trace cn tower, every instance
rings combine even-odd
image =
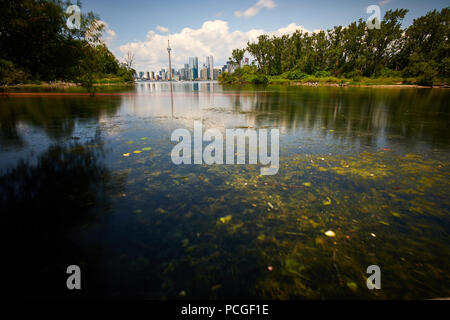
[[[171,55],[170,40],[168,40],[168,47],[167,49],[169,57],[169,81],[172,81],[172,74],[171,59]]]

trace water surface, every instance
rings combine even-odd
[[[30,296],[134,297],[154,299],[237,298],[297,299],[363,298],[368,299],[402,299],[450,296],[450,237],[449,194],[450,124],[449,91],[440,89],[305,87],[274,86],[262,87],[230,87],[210,83],[139,83],[135,87],[94,95],[9,96],[0,98],[0,188],[3,223],[4,264],[7,268],[7,288],[11,294]],[[280,170],[276,176],[259,176],[260,165],[174,165],[169,155],[175,143],[170,141],[171,132],[179,127],[192,131],[194,120],[202,121],[204,128],[217,128],[223,132],[228,128],[280,128]],[[83,291],[67,292],[65,268],[73,263],[83,270]],[[366,286],[366,267],[377,264],[382,270],[382,290],[368,290]],[[31,269],[36,282],[30,287],[29,275]],[[332,230],[337,236],[326,237],[327,230]]]

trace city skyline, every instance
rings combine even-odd
[[[211,55],[205,57],[205,62],[200,69],[197,56],[187,58],[189,63],[184,64],[183,68],[178,69],[174,68],[170,69],[162,68],[156,72],[153,70],[149,71],[137,70],[137,78],[142,80],[167,81],[170,79],[170,70],[172,70],[172,79],[176,81],[183,80],[199,80],[203,81],[210,80],[217,80],[219,75],[224,72],[233,72],[233,67],[229,62],[222,66],[214,66],[214,57]],[[244,59],[244,64],[249,64],[249,58]],[[167,49],[170,51],[170,44]]]

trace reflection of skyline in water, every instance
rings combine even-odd
[[[10,98],[0,100],[0,147],[11,152],[48,144],[52,141],[58,141],[82,138],[92,138],[97,134],[114,135],[152,119],[151,125],[192,128],[193,120],[202,120],[205,128],[218,128],[222,130],[235,127],[266,128],[274,127],[289,135],[302,139],[310,138],[315,139],[325,138],[330,141],[356,145],[383,146],[390,140],[405,146],[418,144],[448,146],[449,138],[447,127],[450,115],[446,108],[448,94],[446,90],[358,88],[269,87],[250,90],[233,87],[225,87],[213,82],[187,82],[183,83],[139,83],[127,94],[120,96],[87,98],[71,97]]]

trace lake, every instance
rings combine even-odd
[[[387,299],[433,298],[450,296],[450,110],[448,89],[272,86],[223,86],[216,83],[139,83],[130,88],[98,90],[94,97],[71,91],[0,96],[0,187],[2,216],[3,264],[6,269],[4,291],[14,295],[33,297],[96,297],[162,299],[334,299],[338,298]],[[201,121],[205,129],[216,128],[223,132],[228,128],[280,129],[280,164],[278,174],[271,176],[260,176],[260,165],[174,165],[170,154],[176,143],[170,140],[174,129],[185,128],[192,132],[194,121]],[[66,267],[77,264],[82,269],[82,291],[73,292],[66,289]],[[381,271],[381,290],[369,290],[366,285],[367,266],[378,265]]]

